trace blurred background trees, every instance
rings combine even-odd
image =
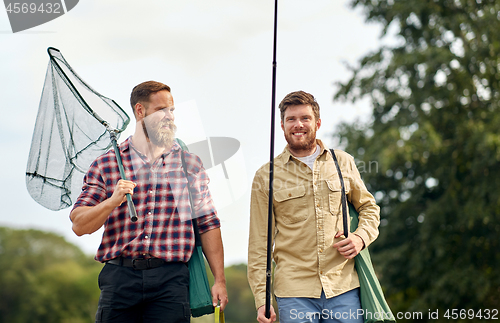
[[[77,247],[55,234],[36,230],[22,230],[0,227],[0,323],[73,323],[94,322],[100,292],[96,281],[103,265],[97,262],[90,256],[86,255]],[[225,315],[227,323],[242,323],[255,322],[256,314],[253,297],[246,276],[246,264],[229,266],[225,269],[230,306],[226,310]],[[194,319],[193,323],[215,322],[212,314]],[[211,286],[214,279],[207,268]]]
[[[500,96],[500,1],[486,0],[353,0],[350,5],[363,9],[367,22],[383,25],[383,36],[389,35],[397,40],[391,45],[382,45],[378,50],[363,57],[357,66],[351,66],[352,78],[340,85],[334,99],[355,101],[368,96],[373,108],[372,119],[343,125],[338,128],[335,136],[343,148],[364,165],[377,165],[359,170],[381,207],[381,235],[371,248],[375,265],[394,311],[424,311],[436,309],[488,309],[500,307],[500,276],[496,273],[500,267],[500,134],[499,100]]]
[[[18,230],[0,227],[0,300],[0,322],[10,323],[41,322],[94,322],[99,294],[99,290],[97,286],[97,276],[102,266],[90,257],[83,254],[79,248],[67,242],[61,237],[54,234],[35,230]]]

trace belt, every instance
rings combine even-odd
[[[130,258],[118,257],[107,261],[106,263],[127,267],[131,267],[136,270],[142,270],[160,267],[167,262],[163,259],[157,258],[146,258],[148,259],[140,258],[132,259]]]

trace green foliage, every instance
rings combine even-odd
[[[0,287],[0,322],[16,323],[33,322],[93,322],[99,294],[96,278],[102,266],[83,254],[77,247],[67,242],[61,237],[54,234],[35,230],[17,230],[0,227]]]
[[[61,237],[52,233],[35,230],[17,230],[0,226],[0,300],[0,323],[75,323],[94,322],[100,292],[97,283],[97,278],[102,266],[94,260],[83,254],[79,248],[67,242]],[[225,312],[226,323],[236,323],[255,322],[256,314],[253,296],[247,282],[246,265],[242,264],[225,268],[228,294],[230,302]],[[203,323],[215,321],[213,315],[208,315],[196,319],[192,319],[193,323]],[[213,285],[213,278],[207,265],[210,284]]]
[[[244,263],[239,265],[234,265],[226,268],[225,271],[227,283],[227,291],[230,302],[225,312],[226,318],[228,322],[236,322],[240,323],[247,322],[253,322],[256,318],[256,312],[253,295],[249,286],[247,278],[247,267]]]
[[[500,265],[499,241],[500,227],[500,186],[497,181],[500,176],[500,137],[499,133],[500,65],[500,1],[486,0],[353,0],[350,5],[363,8],[368,21],[383,24],[383,36],[390,30],[396,30],[396,44],[383,46],[361,59],[359,67],[351,67],[353,76],[347,83],[341,83],[334,99],[355,101],[366,96],[371,98],[374,113],[369,123],[341,124],[337,138],[354,157],[365,165],[377,161],[377,171],[362,173],[365,181],[381,207],[381,235],[372,248],[373,257],[387,295],[395,311],[426,311],[430,309],[483,309],[500,307],[500,277],[495,274]]]
[[[237,264],[225,268],[226,284],[229,302],[225,310],[225,319],[227,323],[240,323],[255,322],[257,315],[253,295],[249,286],[247,278],[247,268],[246,264]],[[198,319],[192,319],[193,323],[197,323],[214,322],[213,315],[209,315]],[[207,263],[206,262],[207,273],[210,285],[213,285],[214,280]]]

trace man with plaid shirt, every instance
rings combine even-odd
[[[212,293],[214,306],[219,302],[223,310],[228,301],[225,281],[223,248],[220,230],[220,223],[208,187],[209,180],[199,157],[183,150],[175,140],[174,103],[169,86],[158,82],[150,81],[139,84],[133,89],[130,100],[137,123],[135,133],[119,146],[127,180],[121,180],[114,151],[109,151],[95,160],[85,176],[82,191],[70,215],[74,232],[79,236],[92,233],[104,226],[104,233],[95,258],[105,264],[99,276],[99,285],[101,293],[95,322],[190,322],[189,295],[189,273],[186,265],[194,249],[194,235],[192,221],[196,221],[201,235],[203,249],[215,278]],[[139,219],[135,222],[130,221],[125,194],[131,194]],[[191,219],[191,207],[188,195],[188,187],[191,191],[196,219]],[[184,154],[188,178],[185,177],[180,154]]]

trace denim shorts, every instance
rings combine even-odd
[[[340,295],[327,299],[323,291],[320,298],[314,298],[276,297],[280,319],[280,323],[321,323],[331,322],[340,323],[363,323],[359,294],[359,287]]]

